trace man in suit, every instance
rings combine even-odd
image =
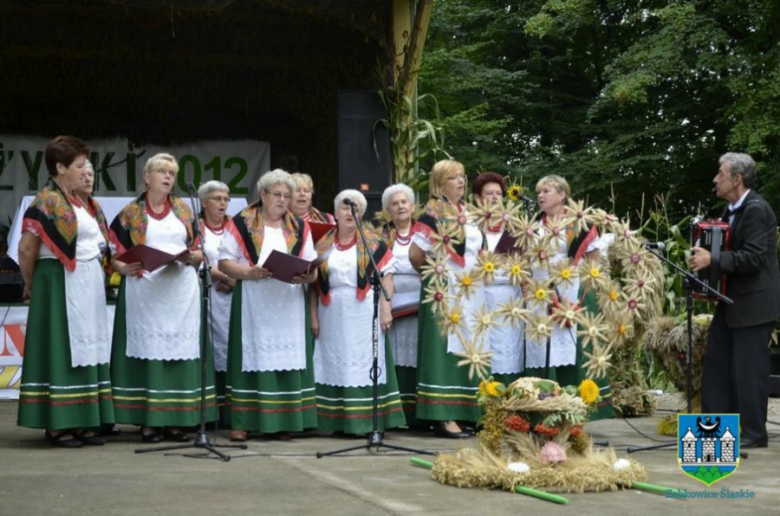
[[[769,343],[775,323],[780,315],[780,281],[776,249],[777,219],[769,204],[753,190],[757,174],[755,161],[748,155],[740,153],[727,153],[720,158],[720,169],[714,180],[716,194],[730,203],[722,218],[731,225],[730,250],[723,252],[717,260],[705,249],[694,247],[688,264],[694,272],[711,266],[727,277],[727,294],[734,302],[731,306],[719,301],[710,329],[703,367],[702,386],[702,410],[706,413],[739,413],[741,425],[741,448],[767,447],[768,440],[766,428],[769,385]]]

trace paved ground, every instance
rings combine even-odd
[[[168,456],[161,453],[135,454],[133,450],[151,446],[140,444],[140,436],[133,427],[122,427],[125,432],[105,446],[75,450],[53,449],[42,439],[44,432],[16,427],[16,402],[0,402],[0,515],[175,515],[312,514],[365,515],[382,514],[501,515],[529,511],[548,514],[622,514],[659,516],[661,511],[677,514],[777,514],[780,501],[780,426],[769,425],[771,440],[769,449],[751,450],[736,473],[709,488],[679,471],[674,449],[631,454],[646,466],[652,483],[699,492],[706,490],[720,494],[722,489],[755,493],[753,499],[698,499],[676,500],[634,490],[602,493],[568,494],[569,507],[506,492],[463,489],[441,485],[429,479],[427,471],[409,465],[409,456],[384,449],[378,454],[361,450],[346,455],[316,459],[315,453],[361,444],[362,440],[338,439],[316,435],[285,442],[251,439],[247,451],[231,451],[231,462]],[[630,444],[649,445],[628,423],[654,438],[655,417],[642,419],[601,421],[589,424],[585,429],[622,451]],[[384,442],[437,452],[452,450],[458,443],[415,432],[389,432]]]

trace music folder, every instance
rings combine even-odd
[[[305,274],[318,267],[324,260],[318,259],[310,261],[285,253],[275,250],[273,250],[262,265],[262,267],[268,270],[272,273],[272,277],[280,281],[292,284],[294,276]]]
[[[128,264],[135,263],[141,263],[144,270],[152,272],[161,267],[172,263],[182,256],[190,252],[190,249],[185,249],[181,252],[174,255],[148,246],[144,244],[140,244],[134,246],[125,252],[119,255],[114,257],[114,259]]]
[[[311,231],[313,243],[317,243],[326,233],[335,227],[335,224],[319,222],[314,222],[310,221],[309,224]]]

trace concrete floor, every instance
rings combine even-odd
[[[524,512],[552,514],[622,514],[659,516],[662,511],[677,514],[779,514],[780,499],[780,427],[770,425],[770,447],[751,451],[735,473],[709,488],[686,475],[678,468],[675,449],[636,453],[630,456],[646,465],[651,483],[692,491],[752,491],[753,499],[697,499],[677,500],[635,490],[600,493],[566,494],[571,504],[563,506],[508,492],[465,489],[441,485],[430,479],[426,470],[409,465],[409,455],[385,449],[377,453],[360,450],[336,457],[316,458],[315,453],[361,444],[365,441],[311,435],[286,442],[252,439],[246,451],[229,451],[233,458],[230,462],[172,456],[161,453],[137,454],[133,450],[156,445],[142,445],[136,428],[123,426],[124,434],[114,438],[105,446],[71,450],[52,448],[43,438],[43,431],[16,427],[16,402],[0,401],[0,515],[184,515],[331,514],[346,515],[405,514],[490,516]],[[585,426],[596,440],[606,440],[619,451],[630,445],[652,445],[628,424],[655,438],[655,418],[638,419],[598,421]],[[388,432],[385,443],[438,452],[450,451],[460,444],[420,432]],[[225,431],[218,441],[227,444]]]

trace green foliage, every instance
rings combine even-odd
[[[523,175],[531,185],[544,174],[559,173],[568,179],[576,196],[603,207],[610,203],[612,188],[618,193],[614,208],[617,213],[631,213],[646,199],[664,194],[669,216],[678,221],[698,211],[717,213],[721,203],[711,194],[711,181],[717,170],[717,157],[727,151],[748,151],[759,163],[759,191],[774,205],[780,205],[780,32],[780,2],[769,0],[531,0],[522,2],[477,0],[451,0],[435,3],[420,79],[420,90],[437,96],[447,139],[446,150],[463,162],[471,175],[485,169],[516,176]]]

